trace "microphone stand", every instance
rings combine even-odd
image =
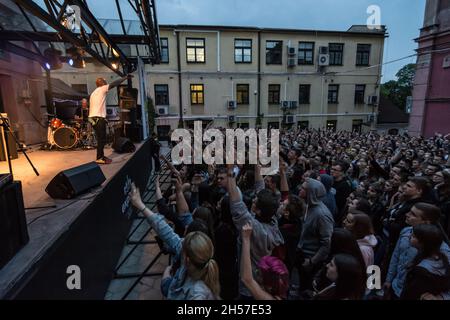
[[[7,142],[6,133],[4,132],[10,132],[18,147],[20,144],[16,136],[12,130],[9,123],[8,119],[6,118],[0,113],[0,124],[3,128],[3,135],[6,147],[6,156],[11,176],[13,177],[13,173],[10,156],[9,147],[8,143]],[[20,150],[24,155],[32,168],[36,175],[39,176],[39,173],[31,161],[23,148],[20,148]]]

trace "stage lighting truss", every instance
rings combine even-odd
[[[59,65],[54,61],[47,61],[38,49],[31,54],[26,53],[9,41],[26,40],[56,42],[64,42],[83,49],[88,56],[108,67],[117,74],[122,76],[135,70],[136,66],[135,61],[126,56],[117,43],[125,44],[146,45],[148,56],[142,58],[147,63],[156,64],[160,63],[159,31],[156,14],[155,0],[116,0],[115,3],[123,34],[109,35],[101,24],[88,8],[88,1],[84,0],[7,0],[16,4],[34,31],[0,30],[0,40],[4,40],[3,48],[14,49],[16,53],[23,53],[28,57],[36,58],[46,69],[49,64],[51,69]],[[130,6],[135,13],[141,25],[141,34],[127,34],[121,6]],[[37,30],[27,15],[33,15],[52,28],[56,32],[43,32]],[[71,56],[67,62],[71,62],[72,66],[83,66],[85,59]]]

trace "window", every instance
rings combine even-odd
[[[250,39],[235,39],[235,46],[234,51],[235,63],[251,63],[252,61],[252,40]]]
[[[73,84],[71,85],[74,90],[80,93],[88,95],[88,91],[87,84]]]
[[[157,84],[154,86],[155,94],[155,105],[169,105],[169,98],[168,85],[164,84]]]
[[[266,63],[267,65],[272,64],[282,64],[282,41],[266,41]]]
[[[365,95],[365,91],[366,85],[356,85],[355,88],[355,96],[354,103],[357,104],[363,104],[365,103],[364,99]]]
[[[204,85],[202,84],[192,84],[190,85],[191,99],[191,105],[203,105],[204,103]]]
[[[328,94],[328,103],[333,104],[337,104],[338,102],[339,89],[339,85],[329,85]]]
[[[247,84],[237,84],[236,89],[236,98],[237,104],[249,104],[249,85]]]
[[[187,38],[186,41],[186,48],[187,62],[190,63],[204,63],[205,61],[205,39],[197,38]]]
[[[309,128],[309,121],[298,121],[298,128],[302,130],[305,130]]]
[[[330,42],[329,47],[330,65],[334,65],[341,66],[343,65],[343,52],[344,44],[332,43],[331,44]]]
[[[240,123],[238,124],[239,128],[240,128],[244,130],[250,129],[249,128],[249,123]]]
[[[301,65],[310,65],[314,64],[314,49],[315,45],[314,42],[299,42],[298,57],[298,64]]]
[[[357,50],[356,65],[359,66],[367,66],[369,65],[370,57],[371,45],[369,44],[358,44],[357,46]]]
[[[336,131],[337,125],[337,120],[328,120],[326,124],[326,129],[329,130]]]
[[[310,102],[310,85],[301,84],[299,87],[299,104],[309,104]]]
[[[356,132],[361,133],[362,126],[363,120],[361,119],[355,119],[357,120],[352,120],[352,132]]]
[[[279,104],[280,102],[280,85],[278,84],[269,84],[268,95],[268,103],[271,104]]]
[[[168,38],[162,38],[160,39],[161,47],[161,63],[169,63],[169,55],[168,42]]]
[[[271,129],[279,129],[279,122],[268,122],[268,128]]]

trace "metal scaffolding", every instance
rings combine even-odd
[[[160,63],[160,55],[159,32],[156,14],[155,0],[115,0],[115,4],[120,21],[122,32],[114,35],[107,32],[103,24],[94,15],[91,11],[86,0],[7,0],[11,4],[17,5],[18,14],[22,15],[24,22],[27,26],[22,25],[9,28],[8,22],[0,25],[0,49],[14,53],[39,62],[44,67],[46,59],[38,43],[47,42],[49,48],[53,48],[55,43],[67,43],[99,62],[121,76],[136,70],[136,62],[126,55],[120,47],[119,43],[135,44],[139,55],[148,63],[155,64]],[[125,26],[127,20],[124,20],[122,10],[125,5],[129,6],[136,15],[140,28],[133,28],[139,32],[130,33]],[[24,41],[33,43],[34,52],[17,45],[12,41]],[[78,21],[75,26],[67,23],[68,18],[79,13]],[[140,53],[137,46],[146,46],[145,55]]]

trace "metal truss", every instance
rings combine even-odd
[[[117,44],[123,42],[122,37],[127,38],[127,43],[134,43],[141,45],[148,45],[147,56],[142,56],[146,62],[154,64],[160,62],[159,33],[154,0],[128,0],[128,4],[133,8],[141,24],[142,35],[127,35],[125,27],[119,0],[115,1],[122,27],[123,35],[109,35],[89,9],[88,5],[86,0],[43,0],[45,9],[32,0],[11,0],[16,4],[34,31],[0,30],[0,39],[4,41],[3,49],[14,49],[14,53],[19,54],[23,52],[14,45],[5,41],[11,40],[32,41],[48,41],[52,46],[52,42],[62,42],[69,43],[86,52],[93,58],[103,64],[114,72],[122,76],[137,69],[135,61],[126,56]],[[62,23],[66,20],[69,6],[76,6],[80,9],[81,21],[79,25],[79,33],[68,28]],[[27,14],[28,13],[34,16],[57,32],[46,32],[38,31]],[[41,56],[37,61],[42,62],[42,55],[36,45],[33,45],[37,51],[35,57]],[[122,70],[117,67],[121,64]]]

